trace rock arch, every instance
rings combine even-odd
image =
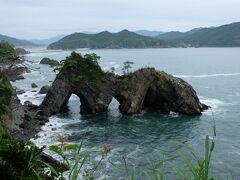
[[[101,87],[95,87],[87,81],[73,81],[72,79],[82,71],[78,66],[72,70],[64,73],[61,71],[57,76],[49,90],[45,98],[39,108],[45,114],[50,116],[51,115],[60,112],[62,107],[66,105],[71,95],[76,94],[79,98],[81,102],[80,110],[81,114],[95,114],[107,111],[109,105],[113,97],[119,102],[119,109],[122,114],[130,114],[139,113],[143,107],[150,107],[158,110],[164,113],[169,113],[172,111],[189,115],[200,115],[202,111],[209,107],[200,102],[193,88],[188,83],[181,79],[170,75],[162,71],[158,71],[153,68],[144,68],[129,74],[121,76],[110,73],[101,73]],[[80,55],[76,54],[72,54],[78,62],[84,63],[84,59]]]
[[[62,107],[66,105],[71,95],[74,94],[78,96],[81,102],[80,110],[81,114],[95,114],[107,111],[108,107],[111,102],[113,97],[120,103],[119,109],[122,114],[130,114],[139,113],[143,107],[150,107],[159,110],[163,113],[169,113],[172,111],[190,115],[197,115],[207,108],[207,106],[201,103],[192,87],[182,79],[171,76],[164,72],[158,72],[153,69],[147,69],[139,70],[128,76],[107,75],[105,78],[105,82],[99,90],[85,84],[80,86],[72,83],[66,78],[59,77],[57,76],[45,98],[39,108],[47,115],[51,115],[61,111]]]

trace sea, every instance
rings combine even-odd
[[[93,172],[93,167],[99,164],[93,175],[97,179],[127,179],[127,175],[135,175],[136,179],[146,179],[143,173],[150,172],[150,164],[158,164],[159,170],[172,175],[166,175],[166,179],[175,179],[176,168],[186,169],[184,159],[180,154],[184,153],[196,163],[194,159],[186,148],[187,145],[192,148],[198,157],[204,157],[206,134],[213,140],[213,121],[216,125],[216,142],[210,165],[210,175],[223,179],[231,178],[240,179],[240,48],[163,48],[161,49],[104,49],[98,50],[80,49],[76,51],[82,54],[95,53],[101,57],[99,61],[103,70],[107,71],[112,67],[116,68],[116,73],[121,74],[124,61],[133,61],[132,71],[145,67],[153,67],[183,79],[189,83],[196,91],[201,102],[212,107],[200,116],[187,116],[172,112],[168,115],[149,109],[142,109],[141,113],[130,116],[123,116],[118,109],[119,104],[114,98],[107,112],[98,115],[84,116],[80,115],[80,100],[76,95],[72,95],[68,104],[68,111],[63,114],[58,114],[50,117],[50,121],[43,126],[41,132],[31,140],[40,147],[60,144],[56,138],[61,135],[68,137],[68,143],[77,144],[84,142],[80,155],[88,154],[89,158],[78,177],[82,180],[84,171]],[[48,65],[39,64],[43,56],[60,61],[70,55],[72,51],[52,51],[41,48],[30,48],[30,54],[25,55],[26,61],[32,72],[24,74],[25,79],[14,82],[13,85],[27,92],[19,96],[21,102],[30,101],[35,104],[39,105],[45,97],[38,92],[43,85],[51,85],[56,75]],[[107,157],[102,158],[102,148],[108,146],[111,150]],[[31,83],[37,83],[38,88],[32,90]],[[57,158],[60,158],[46,148],[46,152]],[[69,157],[75,157],[74,152],[68,152]]]

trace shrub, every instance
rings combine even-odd
[[[87,85],[91,86],[95,88],[100,88],[102,84],[103,80],[104,73],[101,68],[98,61],[101,58],[94,53],[90,54],[86,54],[82,57],[79,53],[71,52],[73,53],[64,60],[60,61],[60,63],[49,64],[53,68],[54,72],[59,72],[59,76],[66,76],[70,81],[74,83],[78,83],[81,85]]]

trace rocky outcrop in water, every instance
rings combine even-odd
[[[19,80],[25,79],[24,78],[23,74],[29,72],[29,69],[27,67],[23,67],[13,66],[15,67],[3,69],[2,72],[7,76],[10,81],[14,81]]]
[[[28,67],[24,65],[24,60],[23,58],[18,56],[19,54],[19,53],[23,52],[24,49],[16,49],[16,50],[9,44],[5,42],[1,43],[0,41],[0,71],[4,73],[8,78],[10,81],[14,81],[24,79],[23,74],[23,73],[30,72],[29,68]]]
[[[23,55],[31,53],[27,51],[23,48],[16,48],[15,50],[17,55]]]
[[[144,106],[158,110],[162,113],[169,113],[172,111],[188,115],[200,115],[202,111],[208,108],[208,107],[200,102],[193,88],[188,83],[181,79],[170,75],[162,71],[158,71],[153,68],[144,68],[127,75],[120,76],[109,73],[103,73],[95,76],[99,79],[88,79],[88,81],[84,80],[83,74],[81,72],[96,74],[98,73],[92,71],[98,67],[82,69],[86,59],[77,53],[73,53],[66,61],[65,64],[53,83],[39,108],[47,115],[51,115],[60,112],[63,107],[67,104],[69,99],[72,94],[76,94],[79,98],[81,102],[81,114],[95,114],[107,111],[107,109],[113,97],[120,103],[119,109],[122,114],[130,114],[139,113]],[[101,86],[95,87],[92,85],[91,81],[96,82],[101,82]],[[74,64],[76,66],[69,66],[68,61]],[[71,67],[71,69],[67,69],[67,67]],[[100,71],[98,68],[96,72]]]
[[[58,61],[45,57],[40,61],[40,64],[44,64],[48,65],[54,63],[58,63]]]
[[[31,86],[33,88],[37,88],[39,86],[35,83],[32,83]]]

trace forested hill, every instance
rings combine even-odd
[[[189,44],[193,46],[208,47],[239,47],[240,45],[240,22],[236,22],[238,23],[234,23],[221,26],[217,27],[207,28],[200,28],[189,31],[184,33],[185,32],[171,32],[159,35],[157,38],[177,43],[182,43]]]
[[[15,46],[35,46],[37,45],[29,41],[25,40],[23,40],[7,36],[3,35],[0,34],[0,42],[5,41],[3,42],[7,42]]]
[[[174,45],[169,43],[168,43],[163,40],[158,39],[156,38],[139,35],[133,32],[131,32],[127,30],[124,30],[117,33],[111,33],[107,31],[101,32],[97,34],[93,34],[75,33],[67,36],[56,42],[49,45],[47,49],[67,49],[88,48],[95,49],[106,48],[110,49],[125,48],[151,48],[166,47],[170,47]]]

